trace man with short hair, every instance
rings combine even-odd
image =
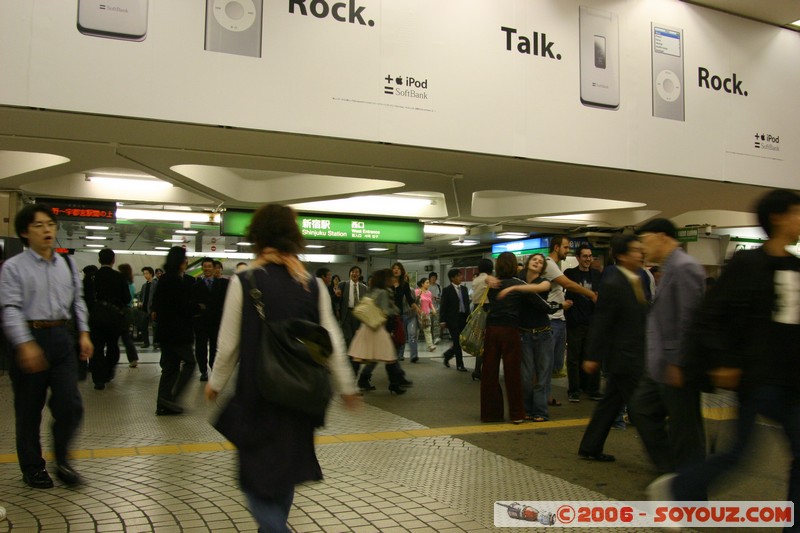
[[[351,312],[363,296],[365,296],[368,290],[367,286],[359,281],[361,274],[361,269],[357,266],[353,266],[349,271],[349,279],[340,283],[339,288],[342,294],[340,311],[342,331],[345,339],[346,345],[349,345],[360,323]]]
[[[215,279],[219,279],[224,277],[223,276],[224,267],[222,262],[218,260],[214,260],[213,263],[214,268],[213,275]]]
[[[200,382],[208,381],[208,368],[212,367],[216,356],[218,336],[225,296],[229,279],[214,277],[214,260],[205,256],[201,261],[203,275],[196,280],[192,292],[196,313],[194,318],[195,356],[200,372]]]
[[[587,296],[568,290],[565,297],[565,303],[569,302],[569,307],[565,314],[569,347],[566,354],[568,379],[568,401],[575,403],[579,402],[581,390],[585,391],[589,398],[596,401],[602,398],[600,391],[600,377],[598,373],[590,374],[583,371],[581,367],[582,363],[587,357],[586,342],[590,324],[595,305]],[[578,266],[564,270],[564,275],[577,284],[593,292],[598,291],[601,273],[590,267],[594,256],[592,248],[587,244],[581,244],[576,251],[576,256],[578,260]]]
[[[551,282],[551,288],[546,300],[562,305],[563,309],[558,311],[550,316],[551,327],[553,331],[554,349],[554,372],[558,372],[563,368],[567,341],[566,326],[564,311],[569,309],[570,304],[565,302],[564,289],[587,297],[593,304],[597,299],[596,293],[578,284],[566,277],[560,269],[559,263],[567,258],[569,250],[569,237],[565,235],[559,235],[551,238],[549,250],[549,255],[546,259],[546,267],[542,277],[546,280]],[[556,400],[550,389],[547,390],[548,404],[552,406],[560,406],[561,402]]]
[[[67,326],[67,320],[72,317],[77,324],[79,356],[84,361],[92,358],[93,346],[89,336],[88,315],[83,299],[79,272],[70,259],[54,252],[57,222],[50,208],[40,203],[23,207],[17,214],[14,221],[15,231],[28,250],[5,261],[0,278],[0,293],[2,297],[4,332],[14,351],[10,373],[14,396],[17,458],[26,484],[33,488],[50,488],[54,484],[47,471],[41,448],[40,435],[42,412],[50,389],[49,406],[53,420],[53,442],[57,477],[67,485],[78,485],[82,479],[68,462],[68,449],[82,418],[83,408],[78,385],[78,358],[75,353],[76,341]]]
[[[94,388],[98,390],[105,390],[106,384],[114,379],[116,368],[120,358],[119,340],[126,325],[125,308],[131,300],[131,294],[124,274],[112,268],[115,262],[115,252],[108,248],[102,248],[98,254],[100,268],[94,275],[94,292],[95,300],[90,310],[91,339],[95,347],[95,355],[90,366]]]
[[[788,500],[794,503],[795,517],[800,504],[800,328],[800,260],[787,250],[797,242],[800,232],[800,195],[790,190],[772,190],[759,200],[756,207],[758,219],[768,238],[761,248],[736,252],[703,304],[694,328],[697,342],[692,350],[690,367],[700,376],[707,375],[715,386],[738,391],[738,418],[736,435],[729,449],[708,458],[705,462],[679,470],[677,477],[673,474],[661,477],[648,487],[649,496],[662,500],[703,500],[709,486],[734,468],[742,459],[752,436],[757,416],[761,415],[783,425],[793,459],[789,475]]]
[[[602,453],[610,430],[623,405],[628,402],[634,393],[644,369],[646,326],[648,304],[638,272],[643,266],[642,245],[634,235],[615,235],[611,241],[611,250],[618,267],[610,270],[600,289],[597,303],[588,332],[583,367],[588,374],[595,375],[603,367],[607,373],[606,390],[596,407],[579,446],[579,455],[585,458],[603,462],[615,461],[614,455]],[[588,265],[590,261],[585,257],[580,261]]]
[[[640,434],[651,459],[660,472],[665,473],[703,460],[705,455],[705,439],[698,386],[685,380],[684,372],[691,324],[704,293],[705,270],[699,263],[680,248],[674,223],[659,217],[644,224],[638,231],[648,262],[660,264],[663,275],[659,284],[648,316],[646,372],[629,406],[630,417]]]
[[[141,315],[139,330],[140,339],[143,343],[144,348],[150,347],[149,327],[151,321],[150,317],[152,309],[153,294],[157,281],[154,277],[154,272],[153,268],[149,266],[145,266],[141,270],[144,277],[145,281],[140,290],[138,299],[139,301],[138,305]]]
[[[463,360],[463,354],[459,337],[466,324],[470,310],[470,301],[467,289],[462,284],[462,274],[459,269],[453,268],[448,271],[448,277],[451,283],[442,291],[441,310],[441,327],[447,327],[453,342],[452,347],[444,352],[444,366],[449,367],[449,362],[454,356],[456,359],[456,367],[458,371],[467,372]]]

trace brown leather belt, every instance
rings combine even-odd
[[[66,326],[68,320],[34,320],[32,321],[28,321],[29,326],[34,329],[43,329]]]
[[[524,328],[520,327],[519,329],[522,331],[530,333],[535,333],[533,334],[541,333],[552,330],[551,326],[542,326],[544,327],[534,328]]]

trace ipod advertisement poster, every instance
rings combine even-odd
[[[774,186],[796,187],[795,171],[800,163],[800,107],[787,105],[800,90],[800,34],[673,0],[169,0],[17,0],[0,3],[0,105],[23,106],[404,144]]]

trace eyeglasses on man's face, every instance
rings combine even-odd
[[[57,227],[57,223],[52,221],[47,222],[43,222],[39,221],[41,222],[35,222],[30,224],[29,227],[38,230],[46,228],[47,229],[54,229]]]

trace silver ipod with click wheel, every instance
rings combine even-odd
[[[254,57],[261,57],[262,24],[263,0],[206,0],[206,17],[205,50]]]
[[[683,121],[685,120],[684,91],[684,60],[683,33],[682,29],[670,27],[662,24],[651,23],[652,51],[652,109],[654,117]]]

